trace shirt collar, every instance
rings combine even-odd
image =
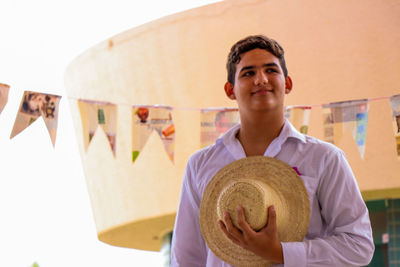
[[[241,144],[237,138],[236,137],[237,134],[240,128],[240,124],[238,124],[234,126],[221,136],[220,140],[222,141],[225,147],[235,159],[236,160],[246,157],[245,153]]]
[[[288,138],[294,138],[306,144],[306,139],[304,135],[297,131],[291,123],[286,119],[284,125],[278,137],[273,140],[265,152],[263,156],[275,157],[281,149],[283,143],[284,144]],[[238,124],[229,129],[222,137],[221,135],[220,141],[222,141],[226,148],[233,156],[237,160],[246,157],[245,153],[242,146],[236,136],[240,128],[240,124]]]

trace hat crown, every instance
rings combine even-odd
[[[226,186],[222,191],[217,202],[217,211],[219,219],[223,220],[223,212],[227,210],[230,215],[233,225],[240,229],[238,222],[237,208],[240,204],[244,210],[246,220],[251,227],[256,231],[261,229],[266,225],[268,216],[268,207],[274,204],[272,201],[272,193],[268,185],[260,181],[249,179],[241,179],[243,180],[234,181],[226,185]]]

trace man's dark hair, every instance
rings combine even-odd
[[[257,48],[266,50],[278,58],[285,77],[287,77],[288,73],[284,57],[284,51],[278,42],[272,39],[262,35],[252,35],[254,36],[249,36],[239,41],[233,45],[228,56],[227,65],[226,64],[228,76],[227,78],[229,83],[234,84],[236,68],[236,65],[240,62],[241,58],[241,54]]]

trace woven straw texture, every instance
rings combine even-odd
[[[308,229],[310,218],[310,204],[308,194],[302,180],[290,166],[278,159],[261,156],[242,158],[233,162],[220,169],[206,187],[200,207],[200,225],[203,236],[208,246],[214,254],[226,262],[237,267],[270,266],[274,264],[231,242],[224,234],[218,224],[218,219],[223,219],[222,214],[224,210],[229,211],[233,224],[237,226],[237,216],[236,207],[240,204],[244,207],[246,219],[253,229],[258,230],[265,226],[267,219],[267,208],[274,204],[277,216],[278,237],[281,242],[291,242],[302,241]]]

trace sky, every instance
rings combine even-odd
[[[77,56],[94,45],[121,32],[167,15],[215,2],[217,0],[149,0],[143,1],[105,0],[0,0],[0,82],[11,85],[8,102],[0,116],[0,160],[1,164],[0,185],[0,265],[10,267],[29,267],[36,261],[40,267],[92,267],[106,267],[163,266],[163,258],[160,253],[115,247],[103,243],[98,240],[86,185],[64,85],[64,73],[67,66]],[[58,128],[56,144],[53,148],[43,120],[39,119],[13,139],[9,139],[24,90],[61,95]]]

